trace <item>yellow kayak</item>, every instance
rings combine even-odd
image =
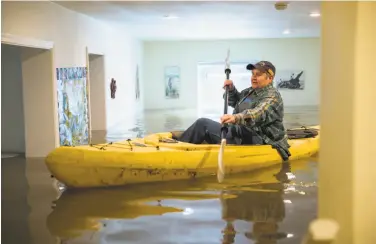
[[[142,138],[110,143],[69,147],[64,146],[54,149],[46,158],[46,165],[54,177],[68,187],[76,188],[114,186],[148,182],[155,182],[177,180],[216,175],[218,167],[218,157],[220,145],[182,143],[172,139],[172,132],[166,132],[152,134]],[[269,145],[226,145],[223,157],[226,175],[248,171],[280,163],[282,159],[278,152]],[[291,156],[289,160],[293,160],[310,157],[319,151],[319,126],[305,128],[297,128],[288,131]],[[304,138],[293,138],[294,131],[316,131],[315,135]]]

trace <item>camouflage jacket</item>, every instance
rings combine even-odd
[[[283,149],[278,151],[285,160],[290,154],[288,149],[290,146],[287,140],[287,134],[283,124],[284,110],[283,101],[281,96],[277,89],[271,84],[261,89],[255,89],[249,88],[245,89],[240,92],[234,87],[229,93],[228,98],[228,105],[234,108],[235,124],[244,126],[248,129],[254,132],[262,139],[265,144],[269,144],[278,149]],[[250,98],[250,102],[245,103],[246,98]],[[239,111],[239,106],[243,107],[243,111]]]

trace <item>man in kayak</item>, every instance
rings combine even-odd
[[[239,92],[235,87],[232,80],[226,80],[223,85],[229,87],[228,101],[228,105],[234,108],[233,114],[225,114],[220,119],[221,123],[205,118],[200,118],[193,123],[179,138],[175,138],[182,142],[197,144],[201,144],[205,141],[210,144],[219,144],[221,140],[221,129],[223,124],[229,124],[229,128],[226,139],[228,144],[240,144],[244,145],[265,144],[271,145],[278,150],[284,160],[287,160],[290,155],[288,148],[290,147],[287,141],[287,134],[283,124],[284,111],[283,100],[278,90],[274,88],[272,83],[276,73],[275,67],[271,62],[265,61],[261,61],[255,64],[248,64],[246,68],[252,72],[251,81],[251,87],[245,89]]]

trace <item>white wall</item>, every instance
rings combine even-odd
[[[105,55],[106,99],[107,121],[106,120],[107,129],[111,128],[125,121],[129,122],[136,109],[134,90],[135,81],[136,63],[142,64],[142,46],[140,42],[127,35],[127,30],[120,26],[97,21],[84,15],[74,12],[54,3],[45,1],[41,2],[2,2],[2,33],[6,33],[26,37],[30,37],[54,42],[54,64],[56,68],[63,67],[86,66],[86,45],[91,53],[101,53]],[[111,78],[116,78],[118,87],[117,96],[114,100],[110,98],[110,87]]]
[[[299,91],[281,91],[286,106],[297,105],[319,105],[319,99],[320,55],[320,38],[308,38],[306,39],[264,39],[242,40],[220,41],[187,41],[157,42],[145,42],[144,47],[144,109],[151,109],[178,108],[196,108],[197,104],[197,64],[200,62],[223,62],[227,53],[227,48],[231,49],[230,62],[239,62],[253,60],[268,60],[275,64],[278,74],[278,69],[302,69],[306,71],[305,90]],[[164,99],[164,67],[168,65],[179,65],[181,69],[181,94],[178,100]],[[223,81],[219,81],[220,86]]]
[[[10,152],[25,153],[25,138],[24,115],[22,88],[22,73],[21,52],[21,48],[7,45],[1,45],[1,148],[2,152]]]

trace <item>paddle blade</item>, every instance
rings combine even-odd
[[[217,178],[219,183],[222,183],[224,179],[225,172],[223,159],[224,151],[226,144],[226,139],[222,139],[221,142],[221,144],[218,156],[218,165]]]
[[[225,69],[230,69],[230,59],[229,61],[230,55],[230,47],[227,52],[227,55],[225,61]]]

